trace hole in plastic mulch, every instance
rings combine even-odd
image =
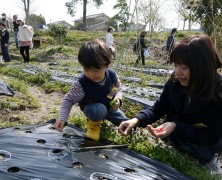
[[[0,154],[0,160],[4,160],[6,157],[6,155],[1,153]]]
[[[92,175],[91,173],[90,180],[118,180],[118,178],[116,178],[116,177],[109,174],[97,172],[94,172]]]
[[[72,165],[73,168],[83,168],[83,164],[79,162],[73,162]]]
[[[38,139],[36,142],[40,144],[45,144],[47,142],[43,139]]]
[[[3,150],[0,150],[0,161],[6,161],[10,159],[11,159],[11,153],[7,151]]]
[[[10,167],[10,169],[9,167],[7,171],[10,173],[16,173],[20,171],[20,168],[18,167]]]
[[[104,159],[109,159],[109,157],[108,156],[101,153],[99,154],[99,158]]]
[[[21,128],[18,127],[16,127],[12,130],[19,130]]]
[[[74,136],[70,134],[63,134],[63,137],[66,138],[72,138]]]
[[[24,132],[26,133],[32,133],[32,131],[28,130],[26,131]]]
[[[80,138],[80,136],[72,134],[63,134],[63,137],[66,138],[78,138],[76,139]]]
[[[124,168],[124,171],[128,173],[136,173],[136,171],[132,169],[128,168]]]
[[[48,128],[51,130],[55,130],[55,127],[52,126]]]
[[[62,149],[57,149],[53,150],[53,153],[58,153],[62,152]]]

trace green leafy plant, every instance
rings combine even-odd
[[[54,24],[50,26],[50,32],[49,34],[57,40],[60,41],[67,36],[67,28],[64,26],[56,24]]]

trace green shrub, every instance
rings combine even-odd
[[[49,34],[57,40],[61,40],[61,39],[66,37],[67,35],[67,29],[66,27],[61,25],[54,24],[50,26],[50,30]]]

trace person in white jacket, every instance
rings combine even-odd
[[[30,59],[29,51],[31,46],[32,48],[32,40],[34,32],[33,31],[32,27],[25,24],[24,20],[23,20],[20,18],[18,18],[17,21],[19,25],[18,40],[19,41],[20,53],[22,55],[24,62],[25,63],[29,63]]]
[[[115,59],[115,55],[116,49],[115,45],[113,41],[113,35],[112,34],[114,30],[114,28],[110,26],[107,30],[106,39],[106,44],[110,50],[110,51],[112,55],[113,59]]]

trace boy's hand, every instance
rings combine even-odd
[[[117,97],[117,99],[114,98],[114,99],[110,101],[110,105],[112,110],[117,110],[120,106],[120,101]]]
[[[65,121],[59,120],[58,119],[55,123],[55,129],[56,129],[61,132],[62,132],[63,127],[64,129]]]

